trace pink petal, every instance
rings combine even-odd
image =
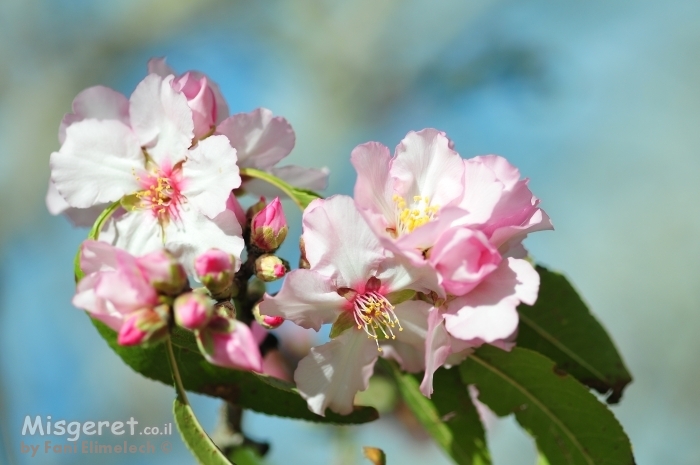
[[[450,148],[450,142],[443,132],[432,129],[425,129],[418,132],[409,132],[397,147],[395,158],[391,166],[390,173],[397,181],[395,188],[397,193],[407,198],[411,198],[415,196],[427,196],[432,204],[444,208],[461,196],[464,190],[463,181],[464,166],[462,160],[458,154]]]
[[[208,217],[212,218],[224,211],[232,190],[240,186],[241,180],[236,162],[236,152],[228,143],[226,137],[216,136],[211,136],[199,142],[189,153],[188,158],[182,167],[183,181],[182,193],[187,199],[189,203],[197,208]]]
[[[162,78],[154,74],[150,74],[138,84],[130,99],[130,114],[132,126],[138,137],[139,145],[146,147],[148,154],[158,166],[173,166],[186,158],[188,149],[192,142],[193,134],[193,125],[192,112],[188,105],[185,95],[175,91],[171,86],[174,76]]]
[[[62,214],[68,217],[73,224],[78,227],[88,227],[92,226],[100,214],[109,204],[99,204],[89,208],[81,209],[70,207],[55,187],[54,183],[50,179],[46,197],[46,203],[48,211],[53,215],[58,215]]]
[[[294,375],[294,379],[300,393],[307,401],[310,410],[317,414],[325,416],[326,407],[339,414],[348,414],[352,412],[355,394],[366,389],[379,353],[373,340],[369,339],[363,331],[357,330],[349,330],[324,345],[312,348],[310,354],[301,360]]]
[[[66,114],[63,119],[59,127],[59,140],[62,145],[65,140],[66,128],[72,124],[89,118],[101,120],[117,120],[129,126],[129,106],[128,99],[122,94],[104,86],[95,86],[86,89],[79,93],[73,101],[72,106],[73,113]]]
[[[86,240],[81,244],[80,259],[80,263],[81,269],[86,275],[100,271],[113,270],[117,269],[117,253],[118,249],[112,245],[106,242],[90,240]]]
[[[448,304],[448,312],[445,316],[446,329],[455,337],[478,345],[506,339],[517,329],[518,321],[517,307],[521,302],[531,305],[536,301],[539,284],[539,276],[530,263],[522,259],[508,258],[483,282],[472,291],[464,296],[457,298]]]
[[[239,161],[239,166],[267,170],[289,154],[294,146],[295,142],[295,135],[293,129],[283,117],[273,117],[272,112],[264,108],[259,108],[249,113],[240,113],[229,117],[219,124],[217,128],[217,134],[225,135],[229,140],[232,146],[237,150]]]
[[[140,187],[134,171],[143,169],[145,161],[138,142],[129,128],[120,122],[112,120],[99,121],[90,119],[75,123],[68,128],[66,140],[60,150],[51,154],[51,178],[57,190],[70,206],[84,208],[117,200],[123,196],[137,191]]]
[[[232,332],[227,334],[223,334],[212,332],[210,334],[213,339],[213,353],[203,352],[204,357],[211,363],[220,366],[238,369],[255,371],[259,373],[263,371],[262,358],[257,344],[255,341],[250,329],[243,323],[237,322]]]
[[[391,162],[389,150],[386,146],[376,142],[369,142],[358,146],[351,152],[351,161],[357,172],[357,179],[354,189],[354,198],[359,210],[368,210],[383,215],[384,221],[377,224],[377,228],[385,228],[394,221],[396,213],[396,206],[393,201],[393,180],[390,176],[389,170]]]
[[[444,232],[436,242],[431,251],[429,260],[439,275],[441,284],[448,293],[455,295],[463,295],[471,291],[491,273],[496,269],[501,261],[501,256],[482,232],[473,230],[465,227],[452,228]]]
[[[260,313],[269,316],[279,316],[292,321],[300,326],[318,331],[323,324],[333,323],[348,301],[337,293],[337,287],[330,279],[310,270],[298,269],[286,275],[279,293],[273,297],[266,295],[264,299],[260,304]]]
[[[445,328],[443,314],[437,309],[433,307],[428,317],[428,328],[425,343],[425,374],[420,386],[420,390],[426,397],[430,398],[433,392],[433,376],[436,370],[445,363],[447,359],[452,352],[450,337]]]
[[[372,231],[359,213],[352,199],[348,196],[336,195],[324,200],[316,200],[309,205],[303,214],[303,237],[306,249],[306,256],[313,270],[325,276],[336,278],[339,287],[352,287],[367,280],[385,257],[385,251]]]

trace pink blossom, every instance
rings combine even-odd
[[[164,78],[172,74],[175,78],[171,82],[172,88],[186,97],[188,105],[192,111],[195,138],[200,139],[213,131],[216,126],[228,116],[228,106],[217,84],[206,75],[197,71],[188,71],[183,74],[179,75],[167,65],[164,58],[154,58],[148,61],[148,72]]]
[[[151,284],[144,270],[140,267],[138,259],[127,252],[104,242],[88,240],[81,245],[81,268],[85,274],[78,284],[72,301],[74,305],[87,311],[95,318],[103,322],[119,333],[128,319],[135,318],[124,331],[123,340],[128,341],[140,340],[148,332],[137,325],[139,318],[146,317],[159,305],[158,294]]]
[[[294,377],[300,392],[314,413],[323,415],[327,408],[342,414],[350,413],[355,393],[366,388],[378,356],[384,353],[400,354],[400,362],[405,369],[420,371],[425,368],[425,336],[430,305],[421,301],[404,301],[413,294],[410,288],[414,279],[403,266],[391,257],[365,222],[351,199],[345,196],[335,196],[325,200],[316,200],[306,209],[303,219],[303,237],[310,269],[297,269],[288,274],[279,293],[274,297],[267,295],[260,304],[260,312],[265,315],[284,317],[303,327],[319,330],[322,324],[334,323],[333,338],[330,342],[311,349],[311,353],[301,361]],[[407,296],[401,299],[397,296],[408,292]]]
[[[127,212],[112,221],[110,236],[116,245],[138,255],[160,249],[165,245],[191,272],[195,256],[215,246],[239,257],[243,244],[240,227],[234,213],[228,208],[231,190],[239,186],[241,181],[236,163],[236,155],[225,137],[211,136],[191,147],[193,138],[192,112],[184,95],[175,91],[172,86],[173,76],[163,78],[151,73],[139,84],[129,100],[130,126],[117,119],[104,120],[86,119],[67,126],[65,141],[60,150],[51,155],[52,180],[57,190],[71,207],[87,208],[120,200]]]
[[[225,135],[237,152],[238,164],[241,168],[252,168],[268,172],[293,186],[315,190],[322,190],[326,188],[328,175],[328,168],[312,169],[291,165],[279,167],[275,166],[291,152],[295,144],[295,135],[293,129],[286,119],[278,116],[274,117],[270,110],[263,108],[259,108],[249,113],[240,113],[231,116],[217,126],[216,133]],[[282,195],[281,191],[258,179],[245,180],[243,187],[245,191],[258,195],[265,195],[272,197]]]
[[[256,213],[251,222],[251,242],[260,249],[267,252],[272,252],[279,248],[286,237],[288,230],[287,223],[281,203],[277,196],[272,202]]]

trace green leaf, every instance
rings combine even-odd
[[[338,316],[333,324],[332,324],[329,336],[332,339],[337,337],[345,331],[357,325],[351,313],[349,312],[343,312]]]
[[[558,370],[552,361],[537,353],[517,346],[509,353],[491,346],[482,346],[459,367],[464,384],[475,384],[480,393],[479,399],[501,417],[514,412],[518,423],[533,436],[541,453],[551,464],[588,465],[633,465],[634,461],[629,440],[611,411],[583,386],[571,376]]]
[[[292,385],[276,378],[245,371],[228,369],[215,366],[206,361],[200,353],[192,333],[175,327],[171,337],[174,348],[175,358],[179,367],[183,383],[186,390],[220,398],[261,413],[322,423],[355,424],[370,422],[378,418],[377,410],[369,407],[356,407],[353,413],[343,416],[330,412],[324,417],[315,414],[308,410],[306,402]],[[116,353],[135,371],[149,378],[172,386],[172,380],[164,344],[146,348],[136,346],[126,347],[118,345],[116,341],[116,334],[113,330],[97,320],[92,320],[98,331]]]
[[[240,171],[241,176],[245,176],[262,180],[278,188],[293,200],[299,207],[302,211],[314,200],[321,197],[320,195],[310,190],[298,188],[292,186],[281,179],[263,171],[251,168],[241,168]]]
[[[118,200],[109,206],[100,214],[89,232],[87,239],[97,240],[100,232],[104,224],[121,205]],[[81,251],[80,247],[74,259],[74,273],[76,284],[84,275],[84,274],[80,266]]]
[[[583,383],[603,394],[608,393],[607,403],[615,403],[620,400],[623,390],[632,380],[631,376],[608,334],[591,313],[576,291],[563,275],[553,272],[541,266],[537,266],[541,281],[538,299],[534,306],[519,305],[518,309],[520,316],[519,332],[517,342],[518,346],[537,351],[556,362],[558,369],[565,371]]]
[[[190,405],[185,402],[178,396],[174,402],[173,411],[176,424],[179,431],[184,442],[188,448],[196,458],[201,465],[231,465],[231,463],[218,448],[202,428],[195,416]]]
[[[459,372],[456,368],[449,370],[441,368],[435,373],[433,381],[434,394],[430,400],[420,392],[416,375],[404,373],[392,362],[382,362],[390,365],[403,399],[426,430],[443,450],[459,465],[487,465],[491,463],[486,443],[484,430],[477,411],[472,402],[466,387],[461,381]]]

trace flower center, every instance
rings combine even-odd
[[[409,205],[403,197],[395,194],[392,198],[396,206],[396,227],[392,232],[397,237],[411,232],[416,228],[429,222],[436,218],[439,208],[437,205],[431,206],[429,197],[425,196],[413,196],[413,202]]]
[[[354,300],[354,318],[358,329],[363,329],[369,337],[374,339],[377,344],[378,350],[381,351],[378,342],[379,335],[382,335],[384,339],[395,339],[394,329],[397,325],[399,331],[404,331],[394,311],[394,306],[382,295],[374,291],[369,291],[362,294],[358,294]]]
[[[178,215],[178,205],[182,202],[183,198],[177,187],[177,184],[172,173],[164,173],[160,171],[150,173],[144,178],[136,176],[136,179],[140,182],[144,189],[134,194],[139,201],[138,206],[143,209],[150,209],[155,217],[157,217],[161,223],[166,222],[171,218],[176,218]]]

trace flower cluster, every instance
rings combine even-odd
[[[457,364],[483,343],[508,349],[513,345],[518,322],[517,305],[536,302],[540,278],[528,260],[522,242],[528,233],[553,227],[517,169],[495,154],[463,160],[444,133],[431,129],[408,133],[392,155],[387,147],[373,141],[356,147],[350,157],[358,175],[353,195],[313,200],[303,212],[300,267],[292,271],[288,262],[275,254],[289,232],[279,197],[268,203],[263,196],[245,212],[237,198],[244,193],[279,196],[277,188],[261,180],[279,178],[294,187],[324,189],[328,170],[275,165],[293,149],[295,136],[288,122],[263,108],[231,116],[218,86],[204,74],[192,71],[179,75],[155,58],[130,98],[100,86],[81,91],[59,129],[60,149],[51,155],[51,179],[46,203],[53,214],[65,213],[78,225],[92,224],[102,210],[111,214],[99,229],[99,241],[88,240],[82,245],[80,263],[83,273],[73,303],[116,330],[121,345],[153,344],[167,337],[175,325],[193,332],[204,358],[217,365],[273,374],[282,371],[266,367],[258,345],[285,320],[316,331],[330,323],[330,341],[314,348],[300,361],[293,378],[312,411],[323,416],[327,408],[344,415],[352,411],[355,393],[366,389],[378,356],[393,359],[404,371],[424,373],[421,390],[427,397],[433,393],[432,376],[439,367]],[[275,295],[264,294],[264,283],[284,278],[281,290]]]
[[[328,171],[289,166],[276,166],[293,148],[296,136],[288,122],[263,108],[230,116],[227,104],[217,84],[200,72],[190,71],[178,76],[161,58],[148,62],[148,73],[129,98],[109,88],[98,86],[84,90],[73,100],[73,112],[66,115],[59,128],[60,149],[51,155],[51,177],[46,201],[50,213],[67,215],[77,226],[90,226],[108,206],[112,214],[99,233],[99,241],[86,241],[81,248],[80,265],[85,276],[79,283],[73,303],[117,331],[119,345],[153,344],[166,337],[174,324],[194,332],[203,355],[214,364],[235,368],[264,371],[258,346],[266,332],[259,326],[238,322],[231,300],[255,271],[241,270],[241,255],[248,239],[243,237],[249,225],[236,197],[248,192],[271,192],[241,175],[241,167],[266,171],[300,188],[325,189]],[[252,239],[257,250],[247,256],[260,269],[257,275],[270,281],[283,276],[289,265],[272,254],[286,237],[287,225],[278,197],[254,218]],[[188,277],[204,286],[191,290]]]
[[[521,303],[532,305],[538,296],[539,276],[525,257],[522,241],[529,232],[551,228],[551,223],[515,167],[499,156],[485,156],[464,160],[454,151],[452,142],[442,132],[428,129],[408,134],[391,157],[388,147],[372,142],[359,146],[350,155],[358,175],[353,198],[342,195],[315,201],[304,211],[302,240],[307,268],[290,272],[277,296],[267,296],[260,306],[263,314],[284,317],[306,328],[320,329],[323,324],[332,324],[331,341],[313,349],[297,368],[294,379],[313,412],[323,415],[327,407],[339,413],[351,413],[355,393],[366,388],[378,355],[396,360],[406,372],[425,372],[421,390],[426,396],[432,395],[432,375],[439,366],[459,363],[475,347],[487,343],[509,348],[518,324],[517,306]]]

